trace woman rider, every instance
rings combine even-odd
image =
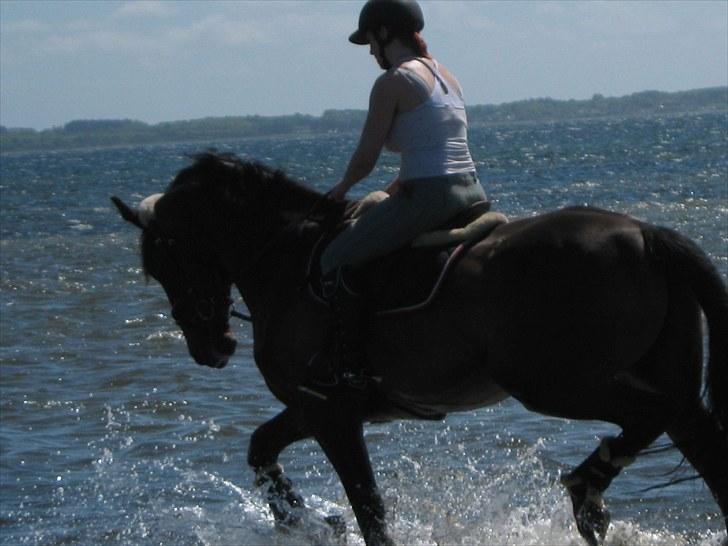
[[[486,199],[468,148],[466,115],[461,87],[455,77],[432,57],[419,33],[425,27],[422,11],[415,0],[369,0],[361,10],[358,28],[349,38],[351,43],[370,46],[370,52],[385,71],[376,81],[371,92],[367,118],[357,147],[340,182],[330,190],[329,196],[338,201],[344,200],[348,190],[372,171],[384,146],[401,155],[399,175],[385,190],[390,196],[347,226],[326,248],[321,259],[324,293],[339,317],[339,340],[333,356],[316,359],[311,363],[311,385],[329,386],[338,383],[339,373],[351,377],[363,369],[360,328],[361,306],[349,280],[348,287],[345,272],[406,245],[419,234],[438,227],[472,204]]]

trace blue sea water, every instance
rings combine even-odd
[[[343,513],[348,522],[347,544],[363,544],[342,489],[316,444],[306,441],[287,449],[281,460],[314,511],[299,531],[278,532],[245,462],[250,432],[280,410],[252,362],[252,332],[247,324],[235,324],[239,350],[227,368],[217,371],[194,365],[159,285],[145,282],[138,254],[137,231],[120,219],[108,200],[113,193],[132,203],[163,189],[192,153],[212,147],[265,161],[323,191],[336,182],[357,140],[354,134],[262,139],[3,155],[0,164],[0,544],[222,545],[318,545],[338,543],[320,522],[321,514]],[[439,423],[407,421],[369,426],[366,434],[377,476],[388,506],[394,537],[401,544],[581,544],[559,476],[590,454],[601,436],[618,432],[611,424],[562,420],[530,413],[511,399],[496,406],[449,416]],[[724,114],[491,126],[471,130],[472,151],[484,186],[496,208],[512,217],[529,216],[568,205],[589,204],[620,211],[679,230],[695,240],[710,256],[725,280],[728,276],[728,122]],[[662,489],[644,491],[665,481],[680,462],[680,454],[670,451],[644,457],[623,472],[605,495],[614,517],[606,545],[718,545],[724,535],[718,509],[702,481],[688,481]],[[396,157],[386,155],[369,181],[354,189],[354,198],[381,186],[396,175]]]

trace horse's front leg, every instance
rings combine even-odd
[[[314,411],[307,412],[313,429],[313,434],[336,471],[341,481],[356,517],[359,526],[367,546],[394,546],[393,540],[388,536],[385,521],[385,508],[377,487],[363,435],[363,425],[361,417],[344,402],[340,404],[326,402]]]
[[[284,475],[282,466],[278,462],[278,457],[283,450],[292,443],[307,438],[310,434],[295,417],[292,411],[288,408],[256,429],[251,437],[248,455],[248,462],[256,472],[255,486],[268,486],[267,499],[272,512],[277,523],[288,525],[296,524],[299,518],[289,510],[305,506],[303,499],[294,489],[291,481]]]

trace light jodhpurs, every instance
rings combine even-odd
[[[339,267],[347,265],[355,268],[370,260],[387,254],[408,244],[420,234],[436,229],[472,204],[487,199],[484,191],[474,172],[408,180],[400,182],[398,192],[377,204],[345,228],[325,249],[321,258],[321,268],[324,275]]]

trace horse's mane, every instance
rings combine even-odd
[[[243,159],[233,153],[221,153],[214,150],[192,155],[194,163],[180,171],[167,189],[168,192],[195,183],[203,186],[215,184],[226,193],[226,197],[234,201],[241,198],[267,202],[273,200],[283,209],[292,210],[304,203],[321,199],[322,194],[287,175],[282,170],[268,166],[258,161]]]
[[[246,211],[245,216],[252,215],[260,220],[257,225],[288,222],[297,218],[321,221],[340,216],[343,206],[328,199],[322,194],[289,177],[282,170],[273,168],[257,161],[242,159],[234,154],[208,151],[190,156],[194,162],[180,171],[166,189],[166,194],[177,194],[180,198],[177,202],[184,219],[202,215],[212,218],[220,210],[221,201],[228,210]],[[173,241],[154,223],[142,231],[141,241],[143,267],[146,274],[167,266],[166,245],[159,245],[158,241]],[[185,220],[177,224],[187,229],[194,229],[194,222]],[[316,215],[311,213],[316,207]]]

